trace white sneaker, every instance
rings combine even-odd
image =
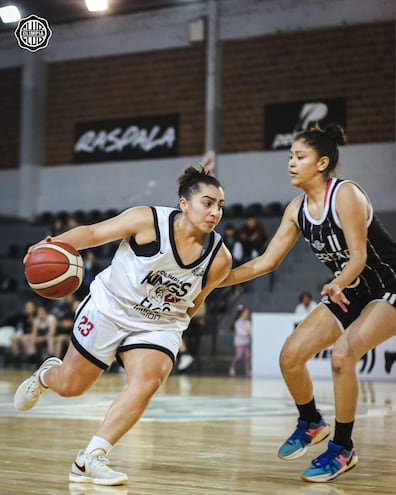
[[[181,371],[186,369],[193,363],[194,359],[190,354],[182,354],[180,358],[179,362],[177,366],[177,370]]]
[[[90,483],[69,483],[69,494],[72,495],[128,495],[128,488],[126,485],[108,486],[95,485]]]
[[[105,456],[99,453],[85,454],[84,451],[79,451],[75,461],[72,465],[68,481],[80,483],[93,483],[99,485],[120,485],[128,483],[128,478],[126,474],[112,470],[108,467],[109,461]]]
[[[40,383],[39,376],[40,373],[43,369],[62,364],[62,361],[56,357],[48,357],[41,365],[33,374],[33,375],[24,381],[18,388],[14,397],[14,407],[19,411],[27,411],[34,407],[42,395],[49,390]]]

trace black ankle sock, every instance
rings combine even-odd
[[[346,423],[341,423],[336,420],[335,425],[334,443],[338,445],[344,446],[347,450],[351,450],[353,446],[352,438],[352,432],[354,424],[354,421]]]
[[[317,411],[314,397],[309,403],[301,405],[296,404],[299,414],[300,419],[301,419],[310,423],[314,422],[315,423],[319,422],[321,418],[321,414]]]

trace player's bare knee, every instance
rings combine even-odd
[[[331,358],[331,365],[333,373],[339,374],[343,372],[344,369],[354,365],[353,357],[353,353],[348,341],[345,340],[341,345],[335,345],[332,351]]]
[[[161,378],[162,377],[154,376],[146,380],[146,381],[144,389],[147,395],[150,397],[158,390],[161,385],[162,385],[163,381]]]
[[[83,393],[83,391],[80,392],[79,390],[72,386],[69,386],[69,384],[62,384],[57,390],[58,395],[65,398],[77,397]]]
[[[286,345],[282,348],[279,358],[279,363],[282,371],[289,371],[297,367],[301,364],[299,361],[299,354],[294,347]]]
[[[79,382],[74,378],[73,380],[69,380],[65,379],[58,382],[58,385],[56,391],[60,396],[67,398],[76,397],[85,393],[89,387],[85,383]]]
[[[142,400],[150,400],[151,398],[159,388],[163,382],[160,377],[156,376],[150,376],[143,379],[139,380],[138,394]],[[128,387],[131,391],[131,393],[135,395],[137,391],[136,383],[131,382]]]
[[[138,387],[133,383],[127,385],[123,392],[124,396],[125,403],[125,407],[128,407],[127,404],[133,409],[140,407],[144,410],[148,405],[156,390],[154,390],[146,385]]]

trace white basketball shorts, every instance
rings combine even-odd
[[[76,312],[73,332],[71,338],[74,347],[85,357],[94,364],[103,369],[107,369],[112,363],[119,353],[136,348],[156,349],[167,354],[174,363],[182,340],[182,332],[175,330],[141,330],[137,328],[123,328],[116,324],[108,317],[99,311],[92,299],[89,295],[82,302]]]

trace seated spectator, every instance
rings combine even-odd
[[[65,226],[61,217],[56,217],[53,221],[50,227],[49,235],[52,236],[56,236],[62,233],[66,230]]]
[[[72,294],[65,298],[55,302],[51,310],[52,314],[57,318],[57,325],[56,334],[54,338],[54,344],[53,346],[54,356],[62,359],[70,339],[74,324],[74,319],[75,313],[80,302],[80,300],[76,298],[74,294]]]
[[[317,304],[313,299],[311,293],[308,291],[302,291],[299,297],[299,302],[295,308],[294,317],[294,327],[296,328],[300,322],[304,320],[307,315],[312,311]]]
[[[22,312],[15,316],[10,318],[10,322],[15,328],[15,333],[12,339],[11,346],[13,363],[14,367],[20,367],[26,359],[28,361],[32,359],[35,352],[31,337],[32,336],[33,322],[36,316],[36,305],[32,300],[28,300],[24,304]]]
[[[69,213],[67,217],[66,225],[66,229],[64,230],[69,230],[78,226],[81,225],[80,219],[77,217],[79,216],[73,213]]]
[[[15,335],[15,327],[8,325],[1,325],[0,328],[0,368],[6,367],[12,360],[12,355],[11,351],[12,339]]]
[[[46,357],[54,355],[54,345],[57,327],[57,318],[52,314],[48,312],[45,306],[42,305],[37,307],[37,314],[33,321],[31,340],[32,345],[34,349],[35,357],[37,363],[41,363]]]
[[[187,348],[184,338],[180,347],[177,366],[177,370],[179,371],[183,371],[190,367],[194,361],[193,357],[189,352]]]
[[[266,229],[260,220],[253,216],[246,217],[246,220],[239,232],[239,239],[242,245],[243,251],[243,260],[246,261],[256,257],[264,251],[267,242],[269,238]]]
[[[182,344],[179,351],[177,367],[177,371],[183,371],[190,367],[196,359],[198,366],[198,371],[201,371],[199,359],[199,349],[203,330],[205,326],[206,316],[206,305],[204,302],[191,320],[188,329],[184,332]]]
[[[224,243],[229,250],[232,255],[233,261],[233,268],[237,266],[242,263],[243,255],[243,250],[241,242],[238,239],[238,234],[233,224],[228,222],[225,226],[223,235],[222,236]]]
[[[2,268],[0,264],[0,291],[3,292],[16,292],[18,288],[18,281],[15,277],[10,277],[10,278],[5,276]]]
[[[262,222],[256,216],[248,216],[246,219],[239,232],[239,239],[242,245],[243,251],[243,257],[242,261],[245,262],[258,256],[264,251],[269,238],[266,230]],[[255,281],[249,281],[239,285],[241,291],[245,293],[250,293]]]
[[[89,288],[91,283],[99,272],[102,270],[101,266],[97,263],[94,251],[89,250],[83,254],[84,262],[85,273],[83,281],[80,287],[76,293],[78,298],[81,300],[89,293]]]

